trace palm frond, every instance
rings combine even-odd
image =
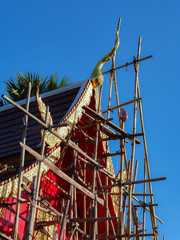
[[[39,89],[39,93],[42,93],[54,90],[55,89],[61,88],[70,84],[70,81],[68,77],[64,76],[60,82],[59,81],[57,76],[57,72],[56,72],[48,78],[48,76],[44,77],[38,73],[33,73],[28,71],[28,72],[23,73],[25,74],[19,73],[15,74],[16,78],[14,81],[11,77],[6,81],[4,81],[5,87],[7,92],[12,100],[17,101],[21,100],[26,98],[27,93],[28,83],[31,82],[31,96],[35,96],[37,86]]]

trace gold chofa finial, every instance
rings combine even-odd
[[[94,88],[96,88],[103,84],[104,78],[102,72],[101,74],[101,69],[105,62],[111,60],[111,58],[115,53],[119,45],[119,34],[120,24],[121,18],[120,18],[118,23],[118,27],[116,33],[116,39],[115,43],[114,48],[99,61],[93,71],[90,77],[92,83]]]

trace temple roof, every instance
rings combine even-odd
[[[19,157],[20,149],[19,142],[21,141],[24,115],[24,113],[18,109],[11,105],[8,105],[0,108],[0,153],[0,163],[6,163],[6,160],[12,160],[11,156],[15,157],[17,154]],[[50,107],[51,116],[52,116],[54,124],[58,124],[68,113],[76,103],[81,95],[88,81],[83,81],[81,82],[74,83],[69,86],[56,90],[42,94],[41,97],[43,101],[46,105]],[[32,119],[29,118],[28,125],[29,130],[27,134],[27,144],[32,148],[37,149],[40,145],[41,141],[40,130],[40,125]],[[36,117],[40,118],[40,114],[37,105],[35,97],[31,97],[30,102],[29,112],[36,116]],[[26,99],[18,102],[17,103],[25,108]],[[13,162],[14,164],[15,159],[13,157]]]

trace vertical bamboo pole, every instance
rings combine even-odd
[[[133,205],[132,207],[132,212],[134,211],[133,225],[134,233],[135,234],[139,234],[138,221],[138,214],[136,209],[133,209]],[[136,159],[135,168],[133,181],[136,181],[138,168],[139,161],[137,160]],[[134,193],[135,189],[135,185],[136,187],[135,183],[132,187],[132,194]],[[140,240],[139,237],[133,237],[133,239]]]
[[[112,88],[113,76],[111,71],[110,79],[109,92],[108,99],[107,114],[107,119],[111,118],[110,117],[110,112],[109,108],[110,110],[111,100]],[[108,203],[109,205],[108,201],[109,203],[108,198],[108,189],[105,190],[106,194],[105,201],[105,205],[106,217],[108,217]],[[106,233],[108,237],[109,234],[109,221],[106,221]],[[105,166],[107,169],[108,165],[108,159],[106,156],[106,164]],[[106,141],[106,153],[108,149],[108,141]],[[108,178],[106,175],[106,185],[108,185]]]
[[[20,206],[21,188],[22,181],[23,177],[24,164],[25,158],[25,149],[23,148],[21,148],[21,156],[19,172],[18,181],[18,190],[17,197],[16,210],[15,217],[14,228],[13,239],[16,240],[17,240],[18,227]],[[27,129],[28,125],[28,115],[25,114],[24,124],[24,128],[22,138],[22,143],[25,144],[26,144]],[[26,105],[26,110],[29,111],[30,96],[31,92],[31,81],[30,83],[29,81],[27,90]]]
[[[94,160],[97,161],[98,144],[99,138],[99,133],[100,129],[99,127],[99,123],[97,123],[96,130],[95,141],[94,156]],[[96,240],[97,228],[97,222],[93,222],[91,223],[90,232],[90,239],[92,240]],[[91,213],[91,218],[97,218],[97,203],[96,198],[93,200],[91,200],[92,204]],[[93,176],[92,187],[92,191],[95,195],[96,180],[97,170],[95,166],[93,168]],[[102,96],[102,86],[101,84],[100,91],[98,107],[98,113],[100,113],[101,100]]]
[[[77,218],[78,217],[77,212],[77,199],[76,188],[74,188],[74,198],[75,212],[75,218]],[[78,231],[76,231],[76,240],[78,240]]]
[[[149,163],[148,157],[148,153],[147,148],[146,139],[144,125],[142,109],[142,106],[141,101],[138,101],[139,109],[140,118],[141,126],[141,130],[143,134],[143,142],[145,155],[146,167],[147,171],[147,175],[148,179],[151,179]],[[157,231],[156,221],[155,217],[155,213],[154,206],[152,206],[152,214],[151,218],[153,230],[153,233],[156,235]],[[140,96],[140,92],[139,81],[137,85],[138,99]],[[149,187],[149,191],[151,195],[152,193],[152,187],[151,182],[148,183]],[[154,204],[153,196],[150,196],[151,204]],[[157,240],[157,235],[156,237],[155,235],[154,239]]]
[[[59,240],[62,240],[63,238],[63,234],[65,235],[64,233],[66,229],[67,217],[70,204],[72,195],[72,191],[73,185],[70,185],[68,196],[68,198],[66,202],[66,206],[64,212],[62,220],[61,228],[60,231]],[[72,178],[74,181],[75,171],[74,167],[76,162],[77,156],[77,152],[75,149],[74,152],[73,166],[72,173]]]
[[[133,181],[136,181],[138,168],[139,161],[137,160],[135,164],[135,168]],[[135,184],[133,184],[132,189],[132,193],[134,193],[135,189]]]
[[[132,200],[132,185],[130,185],[129,188],[129,201],[128,222],[128,232],[129,238],[130,240],[131,232],[131,218]],[[131,160],[130,173],[130,181],[132,181],[133,169],[134,164],[135,148],[135,137],[133,137],[132,140]],[[139,66],[138,62],[136,62],[134,68],[135,66],[135,80],[134,95],[134,99],[138,98],[137,97],[137,90],[138,76]],[[137,101],[135,101],[134,104],[133,125],[133,130],[132,134],[134,135],[136,132],[136,127],[137,109]],[[140,58],[141,41],[141,37],[139,38],[138,49],[137,60],[141,59]]]
[[[116,53],[115,53],[112,59],[112,68],[114,83],[116,98],[117,105],[121,105],[119,103],[118,90],[117,86],[116,73],[114,69],[115,69],[115,61]],[[120,108],[117,108],[119,120],[120,127],[121,126],[120,113]],[[118,29],[120,29],[121,19],[120,17],[118,24]]]
[[[119,188],[119,227],[118,231],[119,235],[123,235],[123,225],[122,218],[123,220],[122,215],[122,203],[123,193],[123,189],[121,185]],[[120,167],[120,182],[123,183],[123,165],[124,157],[125,145],[124,147],[125,142],[124,139],[121,139],[120,143],[121,151]],[[122,123],[121,126],[124,131],[124,123],[123,119],[121,119]]]
[[[66,227],[67,217],[68,212],[69,208],[70,202],[71,197],[72,185],[70,185],[69,193],[68,194],[68,198],[66,202],[66,204],[63,215],[61,226],[59,240],[62,240],[63,238],[64,231]]]
[[[84,219],[86,219],[86,210],[87,212],[86,205],[86,196],[84,193]],[[84,168],[85,166],[84,173],[84,177],[85,177],[84,181],[86,182],[86,163],[84,163]],[[86,222],[84,222],[83,226],[83,230],[86,234]]]
[[[145,206],[143,209],[143,234],[145,234]],[[144,158],[144,180],[146,180],[146,162]],[[144,183],[144,191],[143,191],[145,195],[146,191],[146,183]],[[143,200],[144,204],[146,201],[146,197],[144,194]],[[142,240],[145,240],[145,238],[143,235]]]
[[[37,176],[34,176],[33,179],[32,195],[32,201],[30,209],[30,213],[29,218],[27,234],[27,240],[31,240],[33,239],[34,223],[34,218],[36,209],[35,204],[36,206],[36,197],[35,199],[37,188],[36,190],[37,180]]]
[[[37,215],[36,211],[37,205],[38,204],[37,201],[39,196],[40,180],[41,176],[41,172],[42,162],[39,162],[38,167],[38,171],[36,180],[36,184],[34,185],[34,189],[35,195],[33,203],[33,207],[31,211],[33,212],[30,217],[31,221],[31,226],[30,224],[29,229],[28,238],[29,240],[32,239],[33,231],[32,229],[34,225],[35,220],[35,216]],[[43,133],[41,151],[40,153],[43,157],[44,154],[45,144],[45,130],[44,128]],[[47,107],[46,112],[45,120],[45,124],[49,123],[48,122],[49,107]]]
[[[37,203],[38,205],[37,201],[39,196],[40,186],[41,174],[42,162],[39,162],[38,166],[37,181],[35,195],[36,193],[35,200],[35,207],[34,205],[36,215],[37,215],[36,211]],[[41,156],[44,156],[45,144],[45,129],[43,130],[42,143],[41,150],[40,152]],[[46,109],[45,124],[48,124],[48,117],[49,111],[49,107],[48,105]],[[32,221],[35,221],[35,217],[34,215],[34,220]]]
[[[114,236],[116,236],[117,235],[115,229],[114,225],[112,220],[110,220],[110,222]],[[100,186],[101,188],[102,186],[102,184],[101,179],[98,171],[97,173],[98,179]],[[107,209],[108,213],[108,217],[112,217],[111,216],[109,209],[109,206]],[[106,196],[104,192],[102,190],[103,198],[104,199],[106,199]],[[117,240],[117,238],[114,239]]]
[[[114,70],[115,66],[115,53],[112,59],[112,69],[110,79],[109,93],[108,102],[107,115],[107,119],[111,118],[110,117],[110,112],[109,108],[110,109],[111,100],[112,86],[112,82],[114,78],[115,89],[116,95],[116,99],[118,102],[117,106],[118,104],[119,106],[119,101],[117,89],[116,74]],[[108,189],[106,189],[106,202],[105,200],[106,208],[106,217],[108,217]],[[109,221],[106,221],[106,233],[108,237],[109,234]],[[117,29],[120,30],[121,18],[119,18],[118,25]],[[120,110],[118,107],[118,114],[120,120]],[[108,185],[108,177],[106,177],[106,185]],[[108,148],[108,144],[106,141],[106,149]],[[106,169],[107,167],[107,157],[106,159]]]
[[[127,194],[125,191],[125,195],[123,205],[123,219],[122,220],[123,224],[122,228],[123,226],[123,233],[125,230],[125,219],[126,221],[125,216],[126,212],[127,198]],[[127,174],[127,181],[129,181],[129,177],[130,167],[130,161],[128,161]],[[128,217],[127,215],[127,221],[126,228],[127,230],[128,222]]]

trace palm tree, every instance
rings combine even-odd
[[[57,72],[54,73],[54,74],[50,76],[50,77],[47,81],[46,88],[45,92],[51,91],[57,89],[70,85],[70,81],[71,82],[69,78],[65,75],[61,80],[59,83],[57,76]]]
[[[26,98],[27,92],[27,87],[29,82],[31,82],[31,96],[35,96],[37,86],[39,89],[39,93],[42,93],[54,90],[55,89],[61,88],[69,85],[71,81],[70,80],[67,76],[65,76],[59,81],[57,76],[57,72],[56,72],[52,75],[50,77],[46,76],[44,79],[43,76],[38,73],[37,73],[28,72],[23,75],[20,73],[15,74],[17,79],[13,80],[10,76],[9,80],[8,80],[4,82],[6,90],[12,100],[17,101],[21,100]],[[0,106],[3,106],[7,104],[3,99],[0,99]]]

